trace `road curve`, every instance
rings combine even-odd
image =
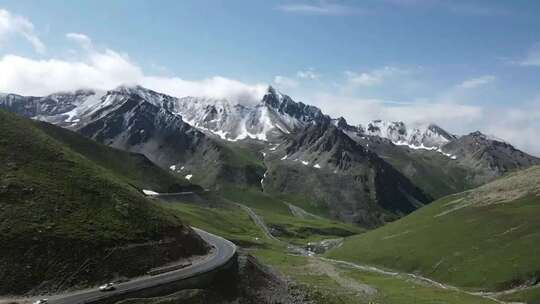
[[[88,289],[62,294],[52,296],[34,297],[32,301],[42,298],[48,298],[48,303],[57,304],[92,303],[96,301],[105,299],[114,296],[118,296],[154,287],[161,285],[194,277],[214,270],[228,263],[236,255],[236,246],[231,242],[225,239],[196,228],[193,228],[207,243],[215,247],[212,254],[199,261],[195,262],[190,266],[180,269],[153,276],[142,276],[126,282],[115,285],[116,289],[112,291],[105,292],[101,292],[96,288]]]

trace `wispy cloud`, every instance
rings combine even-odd
[[[85,49],[89,49],[93,47],[92,41],[87,35],[79,33],[67,33],[65,37],[75,42]]]
[[[379,99],[362,98],[324,93],[312,97],[313,102],[328,113],[334,116],[344,116],[352,123],[360,123],[365,124],[370,121],[376,119],[381,119],[391,121],[403,121],[414,124],[435,123],[443,125],[450,125],[458,121],[462,123],[468,123],[473,122],[482,117],[483,111],[481,107],[477,106],[453,103],[435,102],[396,102]]]
[[[22,36],[25,39],[32,45],[35,51],[39,53],[43,53],[46,51],[46,47],[36,34],[34,26],[29,20],[22,16],[15,15],[8,11],[0,8],[0,43],[5,42],[9,36],[16,35]]]
[[[349,15],[363,13],[368,12],[358,7],[347,5],[334,1],[326,1],[322,0],[320,1],[315,1],[296,3],[298,2],[284,4],[277,6],[277,9],[285,12],[294,13],[306,14],[313,15],[323,15],[332,16]]]
[[[490,83],[496,80],[496,77],[492,75],[484,75],[479,77],[468,79],[464,81],[457,86],[459,88],[466,89],[470,89],[479,87]]]
[[[298,87],[299,83],[295,80],[291,78],[279,75],[274,77],[274,84],[280,88],[281,89],[293,88]]]
[[[406,73],[406,71],[402,69],[396,67],[388,66],[383,67],[366,72],[359,73],[351,71],[345,71],[345,75],[349,84],[363,86],[374,86],[382,84],[387,79],[400,74]]]
[[[315,80],[316,79],[320,78],[320,74],[316,73],[314,69],[310,68],[310,69],[298,71],[296,74],[297,77],[301,79]]]
[[[536,43],[538,44],[533,45],[528,51],[526,56],[523,58],[519,60],[512,62],[518,65],[525,66],[533,66],[540,67],[540,43]]]

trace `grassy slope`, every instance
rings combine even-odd
[[[361,263],[373,264],[409,272],[417,272],[440,281],[467,288],[492,290],[509,288],[540,276],[540,223],[537,219],[540,215],[540,199],[538,190],[534,190],[534,185],[540,184],[539,175],[540,167],[534,167],[529,169],[511,174],[501,179],[469,192],[446,197],[427,206],[400,220],[365,234],[352,237],[341,247],[330,252],[330,257]],[[520,198],[510,197],[510,201],[505,203],[482,205],[494,197],[503,198],[516,189]],[[453,208],[468,203],[472,205],[444,214]]]
[[[213,137],[217,146],[216,152],[213,156],[207,155],[196,155],[195,159],[204,159],[206,163],[199,163],[197,171],[190,172],[193,176],[191,181],[209,188],[219,188],[223,185],[239,185],[255,187],[260,185],[260,180],[265,171],[260,152],[260,148],[259,144],[251,142],[236,142],[232,144],[226,141]],[[186,172],[182,171],[180,175],[185,176]]]
[[[291,214],[289,208],[283,201],[254,189],[244,188],[235,188],[229,187],[222,191],[222,196],[231,201],[245,205],[253,209],[258,215],[262,217],[267,225],[273,230],[275,235],[289,242],[299,244],[305,244],[309,242],[324,239],[348,236],[362,232],[365,230],[356,226],[325,218],[309,218],[303,219],[295,217]]]
[[[469,189],[475,186],[468,177],[473,171],[460,166],[457,161],[453,160],[437,152],[420,150],[413,150],[403,147],[380,143],[373,139],[364,142],[376,151],[378,155],[388,162],[411,180],[417,186],[432,197],[437,198]]]
[[[53,125],[41,122],[35,122],[36,126],[50,136],[91,161],[102,167],[106,168],[125,179],[125,181],[140,189],[150,189],[159,192],[180,192],[195,189],[199,187],[191,184],[184,179],[175,177],[157,166],[141,154],[128,152],[120,150],[99,144],[92,140],[70,131]]]
[[[212,205],[197,204],[189,202],[165,202],[164,205],[178,213],[181,217],[191,224],[230,239],[242,246],[264,263],[291,279],[301,288],[310,294],[310,298],[317,303],[325,304],[364,303],[406,304],[411,303],[439,303],[466,304],[495,303],[487,300],[457,292],[447,290],[443,290],[397,278],[389,277],[373,273],[363,272],[345,267],[338,267],[337,271],[345,279],[368,285],[378,290],[374,296],[365,296],[338,284],[333,277],[314,267],[312,262],[317,258],[312,258],[287,254],[286,246],[267,239],[242,209],[231,204],[214,203],[220,199],[208,193]],[[237,189],[228,189],[227,197],[249,204],[267,223],[271,224],[276,220],[272,217],[282,218],[285,222],[295,225],[295,228],[287,227],[292,231],[298,229],[303,230],[307,227],[313,227],[314,223],[302,221],[292,217],[286,208],[279,207],[272,199],[253,191],[244,191]],[[280,237],[280,239],[304,245],[308,240],[332,237],[327,235],[317,235],[315,231],[307,229],[310,233],[309,237],[302,236]],[[317,228],[321,225],[326,223],[318,223]]]
[[[93,284],[108,278],[115,272],[125,275],[132,275],[164,262],[194,253],[202,253],[205,249],[201,240],[183,225],[178,216],[170,213],[146,199],[139,191],[128,184],[127,180],[137,181],[133,175],[121,175],[96,163],[45,133],[31,121],[0,111],[0,207],[0,282],[0,292],[20,293],[39,286],[40,291],[61,289],[77,284]],[[165,245],[158,248],[147,243],[157,241],[167,238]],[[134,243],[145,244],[135,248],[127,249],[120,246]],[[119,153],[117,161],[129,162],[124,153]],[[126,259],[130,259],[132,263],[122,263]]]
[[[411,179],[412,182],[434,198],[440,198],[447,195],[463,191],[474,187],[473,183],[467,179],[468,174],[467,170],[459,166],[456,161],[450,159],[442,154],[431,151],[426,151],[418,150],[408,151],[404,148],[387,159],[387,161]]]

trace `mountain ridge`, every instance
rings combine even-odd
[[[373,181],[385,171],[391,172],[393,189],[386,189],[404,206],[420,206],[435,198],[480,185],[510,171],[540,163],[539,159],[516,149],[507,143],[484,139],[482,149],[470,144],[469,135],[458,137],[433,124],[410,128],[402,122],[373,121],[367,127],[350,125],[343,117],[333,118],[325,114],[317,107],[296,101],[270,86],[260,102],[251,105],[235,103],[229,100],[198,97],[177,98],[138,86],[121,86],[111,90],[102,92],[83,90],[40,97],[29,97],[10,95],[0,96],[0,107],[24,116],[52,123],[78,132],[99,142],[125,150],[144,154],[153,162],[177,175],[208,188],[219,188],[231,184],[284,194],[298,191],[327,208],[339,205],[338,195],[328,196],[323,190],[329,193],[341,189],[339,177],[348,181],[351,192],[339,209],[331,212],[332,216],[360,222],[369,226],[382,224],[381,216],[365,215],[366,210],[379,210],[381,214],[391,213],[400,216],[414,208],[393,208],[380,194],[385,185]],[[291,179],[300,178],[299,173],[315,176],[310,183],[301,184]],[[315,184],[320,186],[320,191],[308,192]],[[333,181],[325,184],[321,179],[323,175]],[[272,162],[267,162],[264,155],[275,155],[271,157]],[[312,170],[307,170],[305,162],[309,163]],[[343,212],[348,208],[350,212],[345,216]]]

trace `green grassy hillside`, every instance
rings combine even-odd
[[[535,166],[525,170],[513,173],[476,189],[443,198],[423,208],[404,218],[373,231],[347,239],[343,246],[328,253],[329,257],[365,264],[377,265],[407,272],[415,272],[439,281],[466,288],[488,290],[501,290],[524,284],[535,284],[540,276],[540,186],[540,166]]]
[[[408,277],[397,277],[354,268],[338,263],[330,263],[316,256],[311,257],[290,254],[287,243],[293,243],[297,245],[305,244],[310,241],[331,238],[336,238],[345,233],[358,233],[362,230],[349,224],[339,223],[324,218],[304,219],[295,217],[282,202],[255,190],[228,188],[225,193],[207,192],[194,199],[187,196],[167,199],[161,203],[175,212],[183,219],[193,225],[227,238],[242,246],[243,250],[251,254],[282,276],[286,278],[293,291],[298,289],[307,294],[311,303],[334,304],[363,303],[405,304],[414,303],[431,304],[435,303],[464,304],[496,303],[497,302],[462,292],[435,287],[423,282],[412,280]],[[267,237],[242,208],[232,201],[247,205],[271,227],[282,227],[272,232],[283,242],[277,242]],[[223,201],[223,196],[228,198]]]
[[[160,207],[142,195],[137,187],[155,187],[160,190],[162,184],[146,184],[149,178],[155,177],[167,188],[178,183],[175,179],[138,156],[117,151],[80,138],[74,134],[43,125],[0,111],[0,245],[0,293],[14,293],[56,291],[75,286],[85,286],[112,279],[113,275],[128,276],[143,273],[149,268],[186,256],[206,252],[206,246],[196,234],[181,222],[178,216]],[[96,155],[89,156],[94,150]]]
[[[142,154],[127,152],[96,143],[95,141],[82,136],[74,132],[43,122],[35,122],[36,126],[45,133],[96,164],[113,172],[116,176],[120,176],[127,182],[140,189],[150,189],[159,192],[179,192],[200,189],[198,186],[191,184],[183,178],[179,178],[164,170],[157,166]]]

